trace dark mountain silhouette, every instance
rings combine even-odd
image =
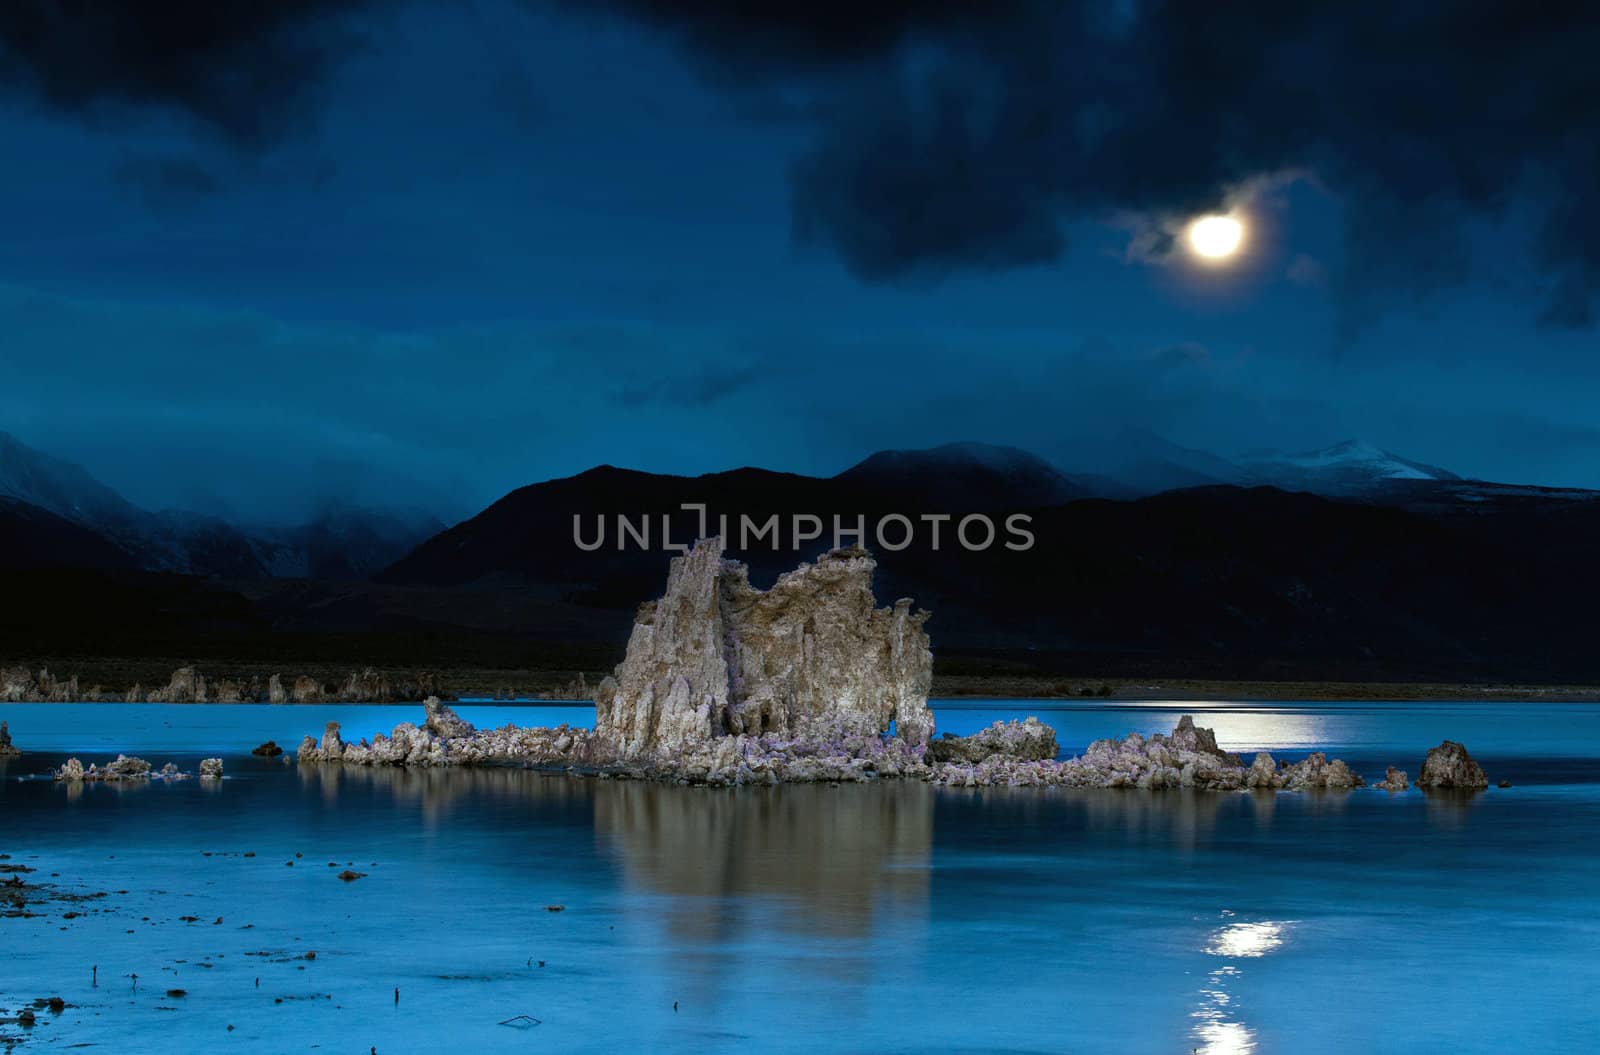
[[[1218,486],[1174,491],[1135,501],[1080,500],[1028,510],[1036,544],[1024,554],[996,546],[974,553],[950,542],[934,549],[926,530],[903,552],[878,551],[880,597],[912,596],[935,612],[934,640],[947,649],[1014,655],[1089,655],[1139,667],[1228,672],[1380,670],[1432,677],[1600,677],[1583,600],[1600,575],[1586,542],[1600,526],[1600,503],[1572,491],[1494,501],[1411,501],[1415,508],[1337,500],[1265,487]],[[486,590],[513,586],[561,603],[626,611],[656,591],[667,555],[654,546],[582,552],[573,542],[572,521],[594,526],[623,515],[657,517],[701,501],[715,514],[766,516],[866,517],[869,528],[883,511],[997,512],[997,490],[952,486],[935,460],[881,456],[825,481],[749,469],[693,478],[659,476],[608,468],[521,489],[425,544],[379,576],[384,582]],[[762,582],[827,547],[831,538],[779,549],[745,545],[730,531],[730,548]],[[678,512],[676,542],[694,534],[694,517]],[[906,470],[887,479],[891,464]]]
[[[133,567],[134,562],[125,552],[101,535],[59,516],[44,508],[6,496],[0,496],[0,569],[60,568],[120,569]]]
[[[1082,478],[1100,481],[1094,492],[1099,497],[1142,497],[1178,488],[1247,482],[1248,475],[1240,466],[1211,453],[1181,446],[1147,429],[1129,427],[1105,437],[1079,439],[1072,444],[1071,464],[1093,466],[1095,476]]]
[[[958,497],[967,510],[1011,510],[1056,505],[1080,498],[1102,495],[1107,487],[1115,488],[1114,482],[1093,476],[1071,477],[1038,456],[1018,448],[971,442],[965,442],[918,450],[886,450],[874,454],[834,477],[836,482],[879,494],[885,501],[901,496],[921,503],[937,489]]]
[[[437,665],[605,667],[619,654],[638,602],[658,594],[673,543],[686,545],[701,532],[696,503],[761,585],[832,546],[835,520],[847,530],[861,523],[880,561],[879,600],[910,596],[936,613],[930,627],[942,665],[962,668],[1245,678],[1598,681],[1600,674],[1588,601],[1600,583],[1592,540],[1600,534],[1600,495],[1590,492],[1490,484],[1415,471],[1339,500],[1271,487],[1206,486],[1130,500],[1073,497],[1082,483],[1024,452],[963,443],[929,451],[884,452],[827,479],[746,468],[689,478],[605,467],[515,490],[467,521],[437,533],[366,582],[332,580],[362,573],[352,551],[371,558],[399,540],[366,534],[357,515],[329,512],[327,562],[313,579],[265,579],[246,563],[228,576],[199,577],[131,570],[127,548],[36,505],[12,500],[0,506],[1,588],[31,602],[0,621],[9,648],[56,654],[64,647],[156,655],[323,656],[358,664],[392,659]],[[999,529],[994,545],[962,547],[955,525],[978,513]],[[896,513],[914,522],[909,545],[897,550],[876,537],[880,520]],[[1032,548],[1006,549],[1005,520],[1025,513]],[[765,525],[776,516],[777,536],[743,537],[742,524]],[[943,514],[938,545],[924,514]],[[646,544],[619,532],[619,516]]]

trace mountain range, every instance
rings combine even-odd
[[[418,512],[327,506],[309,521],[290,526],[252,526],[186,510],[143,510],[78,466],[30,447],[0,431],[0,496],[7,504],[0,521],[17,521],[4,536],[13,543],[0,553],[0,566],[86,566],[81,533],[89,532],[111,548],[99,548],[90,566],[126,566],[151,571],[237,579],[280,578],[362,579],[388,565],[445,526],[434,517]],[[24,532],[23,522],[39,524],[42,511],[78,529]]]
[[[80,468],[9,441],[0,445],[0,587],[34,602],[0,614],[0,638],[31,654],[324,655],[348,660],[504,667],[607,665],[623,644],[637,602],[658,593],[666,562],[662,517],[674,542],[690,541],[699,528],[686,503],[757,523],[817,517],[819,537],[730,544],[759,585],[832,545],[832,523],[874,525],[887,516],[949,515],[942,546],[921,526],[903,549],[878,551],[880,601],[909,595],[931,610],[941,665],[966,669],[1322,679],[1600,681],[1588,599],[1600,585],[1591,543],[1600,527],[1600,492],[1480,482],[1355,441],[1308,453],[1259,452],[1234,462],[1133,433],[1122,462],[1101,461],[1096,472],[1069,473],[1026,451],[977,443],[878,453],[829,478],[745,468],[688,478],[605,466],[517,489],[451,528],[392,513],[335,510],[296,528],[259,529],[181,513],[140,511]],[[961,517],[983,513],[996,523],[1026,513],[1031,549],[963,548],[950,534]],[[651,545],[619,544],[618,516],[650,535]]]

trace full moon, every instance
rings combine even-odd
[[[1202,257],[1214,260],[1220,260],[1231,256],[1237,252],[1243,240],[1244,230],[1243,224],[1232,216],[1212,215],[1195,220],[1188,228],[1187,235],[1191,248]]]

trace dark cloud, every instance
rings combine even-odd
[[[1128,0],[1099,4],[1035,0],[912,0],[846,5],[728,0],[517,0],[528,6],[625,16],[680,43],[713,82],[756,111],[806,115],[816,135],[793,167],[793,221],[797,238],[835,249],[855,274],[870,281],[932,280],[957,271],[1034,267],[1062,256],[1069,222],[1135,214],[1151,225],[1146,250],[1171,252],[1162,230],[1266,180],[1308,173],[1344,203],[1349,220],[1346,263],[1329,271],[1349,335],[1400,297],[1424,296],[1469,275],[1470,220],[1529,217],[1525,246],[1543,284],[1542,321],[1556,327],[1592,326],[1600,264],[1600,12],[1581,0],[1464,0],[1458,3],[1396,4],[1389,0]],[[312,106],[331,66],[361,44],[356,13],[371,21],[399,0],[13,0],[0,6],[0,82],[68,112],[96,114],[112,106],[158,107],[189,115],[240,145],[270,144]]]
[[[856,274],[871,281],[1040,264],[1060,256],[1065,222],[1128,210],[1171,221],[1222,204],[1254,178],[1308,172],[1345,201],[1350,218],[1348,266],[1337,280],[1353,329],[1395,295],[1425,294],[1464,277],[1464,220],[1502,217],[1518,197],[1531,201],[1530,251],[1549,284],[1545,322],[1589,326],[1600,274],[1600,16],[1589,3],[1503,0],[1417,5],[1337,0],[1282,2],[1156,0],[1110,5],[1041,3],[856,5],[815,23],[795,4],[613,2],[668,28],[723,77],[750,82],[809,75],[820,126],[815,144],[795,166],[794,209],[799,235],[833,245]]]
[[[303,113],[331,62],[354,47],[354,36],[333,17],[371,4],[363,0],[9,0],[0,6],[0,83],[31,94],[51,107],[77,113],[93,113],[119,105],[166,107],[194,117],[239,144],[258,145],[276,138]]]

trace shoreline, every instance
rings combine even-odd
[[[984,679],[961,678],[954,685],[935,677],[929,703],[944,706],[1012,701],[1049,706],[1073,704],[1243,702],[1368,702],[1373,704],[1419,702],[1501,703],[1600,703],[1600,687],[1575,685],[1354,682],[1282,682],[1185,680],[1109,683],[1111,692],[1056,692],[1029,679],[1004,678],[1000,684],[973,684]],[[242,705],[312,708],[320,706],[402,706],[422,703],[422,697],[387,700],[336,699],[271,701],[267,700],[127,700],[110,694],[97,699],[0,699],[0,708],[7,704],[132,705],[157,704],[202,707],[224,707]],[[557,707],[594,704],[593,697],[522,696],[507,698],[464,694],[452,696],[451,702],[464,706]]]

